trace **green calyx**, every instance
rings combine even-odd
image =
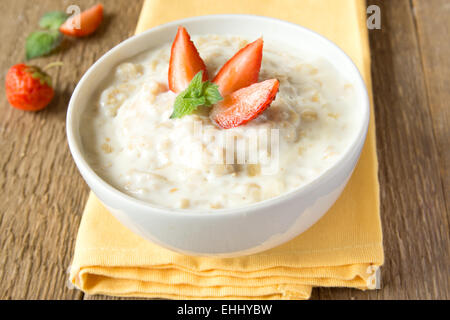
[[[26,71],[27,72],[34,78],[37,79],[39,79],[41,84],[45,84],[51,87],[52,85],[52,79],[48,74],[38,67],[36,66],[27,66]]]

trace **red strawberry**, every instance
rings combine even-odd
[[[39,68],[34,66],[28,66],[24,64],[17,64],[10,68],[6,76],[5,82],[7,99],[12,106],[16,108],[28,111],[37,111],[46,107],[52,99],[54,95],[54,91],[51,85],[51,77]]]
[[[208,78],[206,67],[188,33],[184,27],[180,26],[174,41],[172,45],[168,76],[169,89],[176,93],[182,91],[188,87],[189,83],[192,79],[199,71],[203,71],[202,78],[205,82]]]
[[[215,105],[212,110],[210,116],[215,123],[222,128],[227,129],[239,126],[244,124],[260,115],[263,111],[269,107],[271,103],[275,98],[279,87],[279,81],[276,79],[271,79],[259,83],[253,84],[247,87],[240,89],[225,97],[224,100]]]
[[[103,19],[103,4],[98,4],[94,6],[80,13],[80,14],[70,18],[63,23],[59,28],[60,32],[64,34],[69,36],[80,37],[86,36],[94,32],[98,28],[101,23]],[[80,24],[77,27],[77,22]]]
[[[248,86],[257,82],[261,65],[262,58],[263,42],[262,38],[261,38],[249,44],[237,52],[232,58],[228,60],[220,70],[214,79],[213,82],[217,84],[222,95],[225,96],[237,90]]]

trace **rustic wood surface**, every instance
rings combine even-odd
[[[26,36],[37,27],[39,18],[43,13],[53,10],[63,10],[73,3],[84,9],[95,4],[97,0],[81,1],[40,0],[40,1],[15,0],[0,2],[0,36],[2,40],[0,60],[1,75],[0,110],[0,206],[1,210],[0,223],[0,298],[24,299],[83,299],[83,294],[76,290],[70,290],[67,285],[67,271],[71,261],[83,205],[87,199],[88,189],[77,170],[69,152],[65,132],[65,119],[68,102],[76,84],[87,69],[109,49],[133,34],[143,1],[104,1],[107,9],[104,23],[95,34],[85,39],[66,41],[60,51],[46,58],[37,59],[32,62],[42,66],[52,61],[63,61],[64,67],[50,71],[57,91],[53,102],[42,112],[28,113],[13,109],[8,105],[4,91],[4,76],[10,66],[24,60],[24,44]]]
[[[381,30],[371,30],[372,68],[376,115],[382,219],[386,262],[382,269],[382,290],[364,291],[342,288],[321,288],[313,290],[312,299],[450,299],[449,268],[449,232],[450,178],[449,129],[450,29],[450,2],[446,0],[410,0],[382,1],[368,0],[369,4],[377,4],[381,7],[382,21]],[[34,60],[41,67],[52,61],[64,61],[64,68],[51,71],[57,91],[54,100],[46,110],[36,113],[26,113],[11,108],[6,101],[3,84],[6,71],[11,65],[23,61],[25,36],[37,26],[38,19],[45,11],[61,9],[75,3],[86,9],[96,0],[73,1],[41,0],[38,6],[35,1],[16,0],[0,2],[0,36],[2,40],[0,60],[0,207],[0,299],[102,299],[107,297],[102,296],[90,297],[67,286],[67,270],[71,261],[77,230],[88,191],[71,158],[65,138],[65,118],[67,105],[76,83],[91,64],[110,48],[133,34],[143,0],[128,0],[106,1],[107,16],[100,30],[92,36],[78,41],[66,40],[59,51],[49,57]]]

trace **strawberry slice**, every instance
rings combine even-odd
[[[80,37],[86,36],[94,32],[98,28],[101,23],[103,19],[103,4],[98,4],[82,12],[78,15],[72,17],[65,21],[59,28],[60,32],[64,34],[69,36]]]
[[[263,111],[269,107],[271,103],[275,98],[279,87],[279,81],[276,79],[272,79],[250,85],[250,86],[240,89],[225,97],[223,101],[215,105],[210,115],[211,118],[220,128],[227,129],[239,126],[244,124],[260,115]]]
[[[237,90],[248,86],[257,82],[261,65],[262,58],[263,42],[262,38],[259,39],[249,44],[237,52],[232,58],[227,61],[214,78],[213,82],[217,84],[222,95],[225,96]]]
[[[179,25],[177,34],[171,48],[171,53],[168,76],[169,89],[176,93],[180,92],[187,88],[192,79],[199,71],[203,71],[202,78],[205,82],[208,78],[206,67],[188,33],[184,27],[180,26]]]

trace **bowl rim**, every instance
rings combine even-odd
[[[192,217],[206,219],[237,216],[254,212],[277,205],[282,202],[290,200],[300,194],[313,190],[325,180],[331,177],[337,169],[345,164],[358,150],[362,150],[368,130],[370,118],[370,102],[366,85],[359,70],[351,58],[335,43],[318,33],[300,25],[294,23],[271,17],[247,14],[216,14],[212,15],[204,15],[176,20],[156,26],[140,33],[133,35],[112,48],[104,54],[89,68],[78,82],[69,102],[66,119],[66,131],[69,149],[80,172],[85,180],[91,179],[98,188],[119,200],[130,204],[134,208],[164,215],[171,215],[176,218],[187,218]],[[74,133],[76,129],[73,124],[75,103],[87,78],[111,55],[117,50],[134,42],[150,33],[156,32],[165,28],[171,28],[195,21],[213,19],[217,20],[235,18],[250,20],[262,20],[293,27],[320,39],[321,41],[337,50],[348,63],[355,73],[355,80],[362,89],[362,122],[359,131],[345,151],[335,163],[311,181],[305,184],[272,198],[238,207],[209,210],[205,209],[188,209],[168,208],[150,203],[133,197],[117,189],[107,182],[96,173],[85,159]]]

